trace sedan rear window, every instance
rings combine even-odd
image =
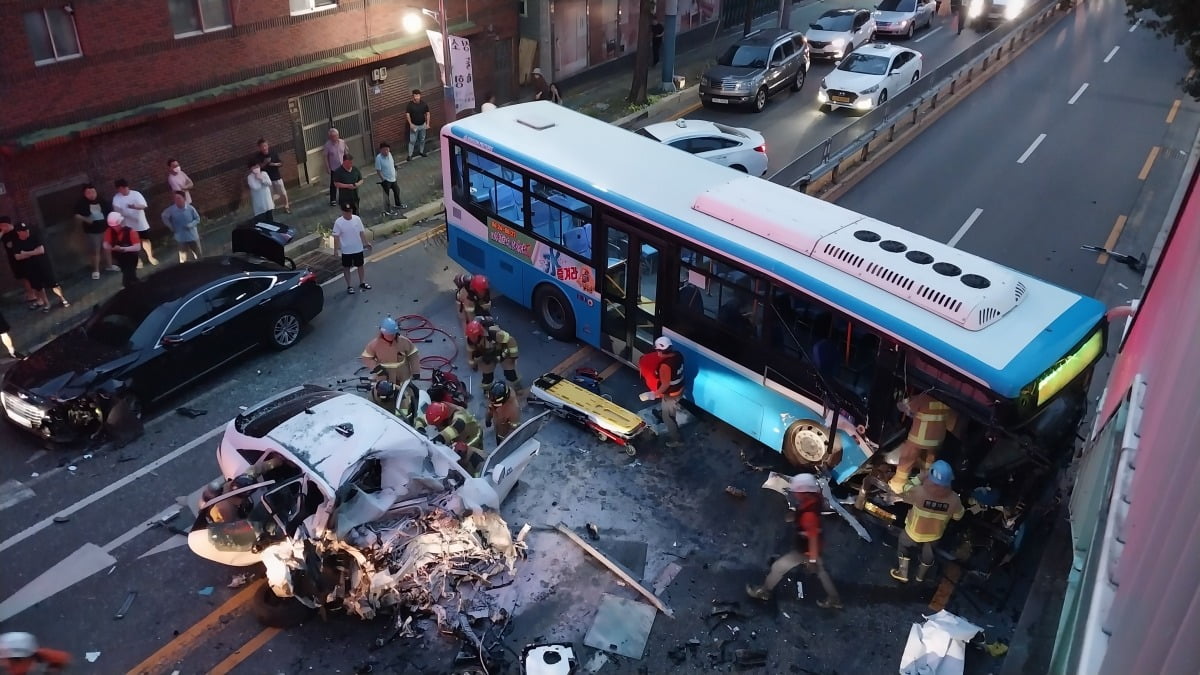
[[[768,49],[760,46],[746,45],[735,45],[729,47],[723,55],[717,61],[718,65],[732,67],[765,68],[769,57]]]
[[[851,54],[837,66],[837,70],[863,74],[878,75],[886,75],[890,59],[886,57],[855,52]]]

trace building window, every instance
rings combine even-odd
[[[429,56],[408,64],[408,77],[410,88],[424,91],[442,88],[441,77],[437,63],[433,57]]]
[[[186,37],[230,28],[232,24],[229,0],[168,0],[170,18],[175,37]]]
[[[291,14],[295,15],[318,11],[336,7],[336,0],[289,0]]]
[[[35,65],[43,65],[81,57],[81,52],[73,14],[58,7],[25,12],[24,23]]]

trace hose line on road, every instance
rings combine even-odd
[[[443,341],[448,341],[454,349],[449,357],[437,354],[422,356],[420,360],[420,365],[422,369],[449,371],[453,369],[454,362],[458,356],[459,349],[456,337],[443,329],[438,327],[427,317],[417,314],[402,315],[396,319],[401,333],[415,344],[426,343],[433,343],[435,336],[439,334],[443,336]]]

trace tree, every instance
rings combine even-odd
[[[1195,0],[1127,0],[1126,14],[1132,24],[1140,19],[1145,26],[1161,36],[1171,38],[1176,45],[1183,45],[1185,53],[1194,68],[1191,76],[1182,79],[1183,91],[1200,101],[1200,75],[1195,74],[1200,70],[1200,3]]]
[[[633,104],[644,104],[648,101],[647,91],[648,79],[652,56],[651,35],[651,20],[655,10],[654,0],[639,0],[640,9],[638,21],[637,40],[632,84],[627,100]]]

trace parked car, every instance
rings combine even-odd
[[[868,111],[882,104],[889,98],[910,86],[919,79],[923,63],[923,56],[915,50],[890,44],[872,43],[851,53],[823,80],[817,97],[821,108],[848,108],[860,111]]]
[[[882,0],[876,8],[874,15],[877,35],[902,36],[911,39],[917,29],[923,27],[927,28],[931,26],[936,7],[936,0]]]
[[[771,29],[752,32],[728,48],[717,60],[717,64],[709,68],[700,78],[699,93],[703,105],[749,105],[758,113],[764,109],[770,96],[790,86],[792,91],[798,91],[803,87],[810,64],[809,46],[803,35],[791,31]]]
[[[810,47],[812,58],[839,59],[875,38],[876,23],[869,9],[838,9],[827,11],[811,24],[805,35]]]
[[[967,15],[968,25],[978,32],[984,32],[1005,21],[1015,20],[1024,11],[1026,4],[1025,0],[971,0],[967,6]]]
[[[635,132],[640,135],[696,155],[707,160],[756,176],[762,176],[767,172],[768,162],[765,140],[761,133],[747,128],[737,128],[709,121],[679,119],[674,121],[649,125]]]
[[[4,376],[0,397],[7,419],[29,432],[54,442],[71,442],[95,434],[119,416],[140,420],[142,405],[167,396],[261,344],[281,350],[292,346],[301,336],[303,325],[322,312],[324,297],[314,273],[306,269],[290,270],[257,257],[225,256],[177,265],[155,272],[133,287],[123,289],[102,305],[98,305],[89,318],[15,364]]]

